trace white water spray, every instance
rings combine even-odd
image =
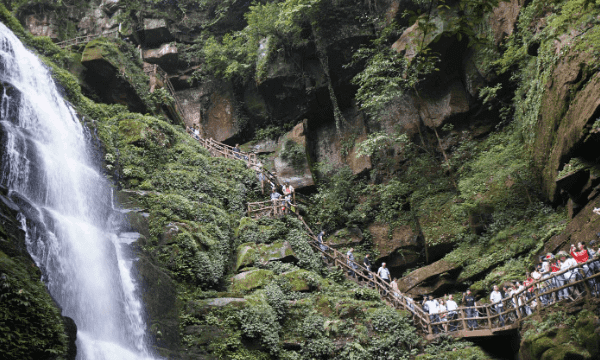
[[[92,159],[93,153],[86,139],[85,133],[73,110],[60,96],[49,73],[36,56],[27,50],[8,28],[0,23],[0,79],[4,88],[0,105],[0,137],[3,147],[1,181],[9,190],[33,225],[27,228],[23,219],[28,250],[42,271],[49,290],[62,308],[63,315],[73,318],[78,328],[78,360],[132,360],[153,359],[146,343],[146,334],[141,302],[136,298],[136,285],[131,273],[133,261],[124,256],[120,247],[135,240],[135,234],[114,234],[109,217],[113,211],[110,185],[98,170]]]

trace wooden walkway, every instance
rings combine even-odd
[[[73,46],[87,43],[91,41],[102,37],[106,38],[110,37],[114,37],[119,38],[119,30],[113,30],[104,33],[93,35],[88,35],[71,39],[56,43],[60,47],[64,49]]]
[[[374,289],[389,306],[410,312],[413,317],[413,321],[418,330],[426,339],[431,340],[445,333],[455,337],[487,337],[518,329],[522,321],[546,307],[598,296],[592,280],[600,282],[600,273],[585,277],[586,272],[590,274],[588,267],[592,262],[600,260],[594,259],[567,270],[556,272],[501,301],[502,307],[488,303],[471,307],[460,306],[455,311],[438,314],[430,314],[408,296],[399,292],[394,293],[389,283],[357,262],[350,262],[347,256],[324,243],[320,243],[312,230],[299,214],[289,211],[301,220],[312,240],[308,242],[315,251],[319,252],[325,264],[342,270],[347,278],[362,286]],[[274,175],[264,171],[255,154],[237,151],[232,147],[212,140],[199,138],[200,144],[208,150],[211,156],[235,159],[246,162],[248,167],[269,176],[276,182]],[[254,218],[267,217],[279,217],[285,215],[282,210],[285,200],[280,200],[248,203],[248,216]],[[566,299],[557,300],[559,290],[568,289],[570,296]],[[573,275],[567,282],[560,279],[566,271],[571,271]],[[440,321],[440,315],[446,315],[447,321]],[[442,331],[447,324],[448,332]]]

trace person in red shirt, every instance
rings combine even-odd
[[[577,263],[584,263],[588,261],[589,259],[589,255],[584,242],[578,242],[577,247],[579,249],[576,249],[575,245],[571,244],[571,248],[570,252],[571,256],[575,259]]]
[[[555,258],[551,258],[553,259],[550,259],[550,265],[552,276],[555,273],[560,271],[560,261]],[[553,288],[555,288],[559,286],[559,282],[557,281],[559,277],[563,277],[561,275],[551,278],[550,280]],[[553,299],[554,303],[557,299],[557,293],[553,291],[552,295]]]
[[[578,264],[582,263],[586,263],[590,257],[587,249],[584,242],[577,242],[577,248],[571,243],[571,254]],[[592,290],[593,296],[596,296],[596,283],[595,279],[591,279],[587,281],[589,285]],[[583,271],[586,278],[591,276],[592,272],[587,263],[580,268],[584,270]],[[579,279],[580,275],[579,271],[575,271]]]

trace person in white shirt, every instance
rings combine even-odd
[[[456,318],[458,306],[456,302],[453,299],[453,295],[449,295],[449,297],[447,301],[446,302],[446,306],[448,311],[449,331],[456,331],[457,329],[457,325],[455,321],[451,321]]]
[[[397,281],[397,278],[394,278],[391,283],[392,294],[396,297],[400,297],[400,293]]]
[[[577,262],[570,255],[563,251],[559,252],[559,257],[561,261],[561,265],[560,267],[561,271],[566,270],[562,275],[562,279],[558,280],[562,283],[559,286],[565,285],[567,283],[572,282],[576,280],[575,272],[568,269],[574,268],[573,267],[577,266]],[[559,300],[562,292],[562,299],[570,298],[570,292],[572,291],[572,287],[568,287],[559,291]]]
[[[503,310],[502,300],[502,296],[498,289],[498,285],[494,285],[493,290],[490,296],[490,301],[493,305],[494,309],[498,314],[502,312]],[[500,315],[499,318],[500,326],[504,326],[504,319],[503,315]]]
[[[295,202],[295,191],[293,187],[291,186],[289,181],[286,181],[284,186],[282,186],[283,195],[290,195]]]
[[[439,305],[438,301],[434,299],[432,295],[430,295],[428,300],[425,304],[427,307],[429,312],[430,322],[433,323],[440,322],[440,319],[438,314],[439,312]],[[439,329],[438,325],[433,325],[432,328],[434,334],[435,334],[439,333]]]
[[[385,282],[390,283],[390,274],[389,269],[386,268],[386,263],[384,262],[378,270],[377,273],[378,276],[385,281]]]
[[[444,332],[448,332],[448,323],[447,325],[448,319],[448,315],[447,308],[445,304],[443,299],[439,299],[439,313],[440,321],[442,321],[442,325]]]

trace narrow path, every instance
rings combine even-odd
[[[119,36],[119,30],[114,30],[103,33],[94,35],[88,35],[74,38],[59,42],[55,44],[63,49],[68,47],[87,43],[99,38],[103,37],[107,38],[113,35],[118,38]]]

